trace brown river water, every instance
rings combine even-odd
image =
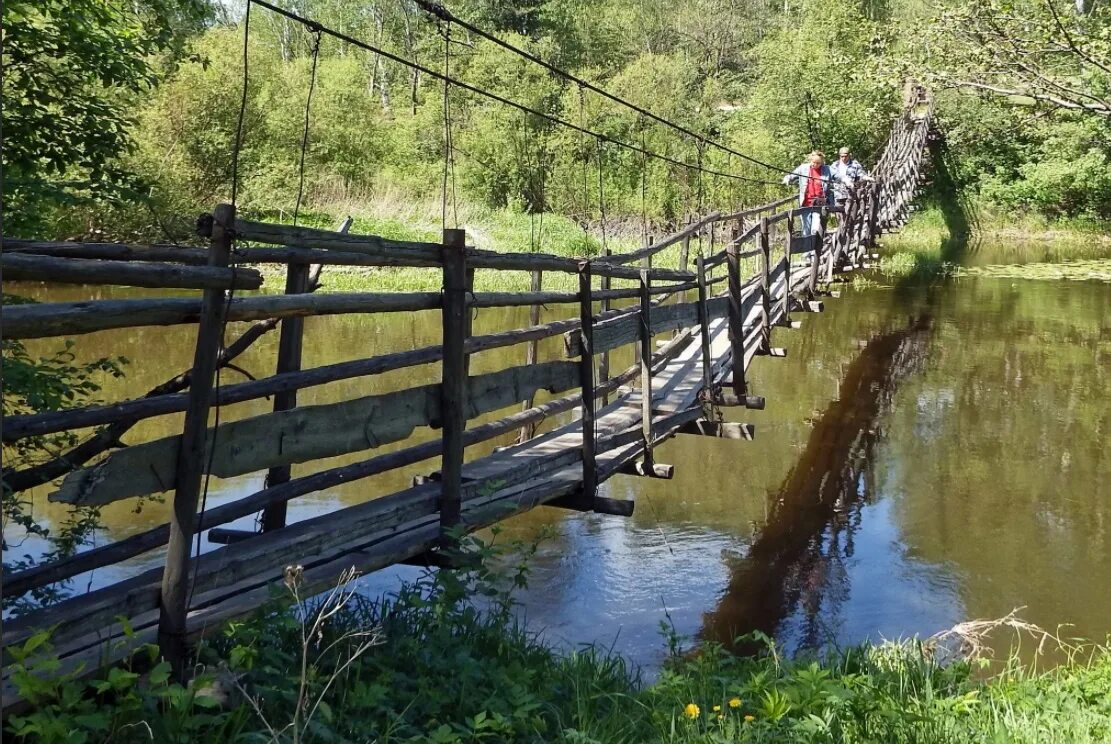
[[[965,619],[1000,617],[1020,606],[1022,618],[1051,629],[1069,622],[1066,634],[1102,640],[1111,630],[1111,462],[1105,450],[1111,425],[1111,288],[1106,283],[965,279],[934,287],[847,289],[820,314],[798,315],[802,329],[778,332],[776,344],[788,347],[787,359],[758,358],[749,374],[755,392],[768,398],[766,411],[725,411],[726,418],[756,424],[755,443],[682,436],[661,446],[656,460],[677,466],[671,482],[619,476],[603,485],[603,494],[638,502],[630,519],[541,508],[504,523],[499,540],[547,537],[532,560],[531,585],[517,595],[527,624],[561,647],[593,642],[614,649],[650,670],[665,656],[661,621],[685,636],[723,641],[754,629],[776,636],[790,651],[935,632]],[[415,314],[311,318],[306,322],[305,366],[318,365],[439,342],[438,314]],[[139,395],[191,363],[193,333],[174,327],[101,332],[77,339],[80,358],[119,354],[131,359],[125,381],[109,381],[101,395],[108,400]],[[432,461],[291,502],[291,522],[402,489],[414,476],[438,468]],[[303,390],[302,404],[329,402],[436,380],[437,368],[426,367]],[[113,541],[168,521],[169,504],[148,501],[108,506],[97,542]],[[4,290],[45,300],[142,296],[138,291],[86,287],[57,289],[12,284]],[[159,553],[75,579],[75,591],[100,586],[160,563]],[[263,473],[211,482],[209,507],[261,488]],[[481,310],[474,323],[476,334],[527,325],[527,310]],[[272,333],[241,359],[241,366],[259,377],[271,371],[278,337]],[[396,566],[360,580],[368,594],[387,592],[422,569]],[[471,364],[478,373],[523,362],[523,348],[480,353]],[[127,438],[131,442],[177,432],[179,416],[146,421]],[[224,410],[224,420],[267,411],[265,399]],[[36,492],[36,513],[49,522],[65,513]],[[35,541],[10,533],[13,556],[42,549]],[[541,359],[559,357],[557,338],[541,345]],[[473,458],[510,439],[467,450]],[[358,454],[330,460],[317,468],[362,459]],[[44,353],[59,344],[47,340],[30,346]],[[419,440],[439,434],[418,429]],[[568,315],[556,307],[546,317]],[[223,381],[242,379],[228,370]]]

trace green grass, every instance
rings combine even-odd
[[[955,273],[983,273],[976,266],[1016,266],[1026,264],[1052,264],[1082,261],[1097,261],[1111,257],[1111,238],[1105,226],[1093,221],[1080,219],[1053,221],[1038,215],[1010,215],[984,208],[977,208],[967,226],[968,236],[955,236],[944,211],[934,205],[915,214],[904,230],[882,237],[879,270],[886,278],[902,281],[926,280]]]
[[[783,659],[767,638],[752,638],[760,652],[742,658],[707,643],[688,650],[679,638],[663,633],[672,653],[658,680],[647,686],[621,657],[589,646],[575,651],[555,651],[517,624],[507,585],[522,585],[526,573],[520,568],[500,576],[483,567],[471,574],[440,573],[409,586],[387,600],[371,601],[340,588],[323,600],[300,601],[295,571],[282,592],[295,594],[295,609],[265,608],[249,621],[234,623],[199,652],[209,671],[188,689],[169,683],[166,664],[115,670],[90,683],[71,682],[51,669],[45,633],[33,654],[16,653],[28,668],[15,679],[38,703],[34,712],[5,720],[6,733],[32,741],[193,742],[560,742],[566,744],[629,742],[1103,742],[1111,740],[1111,650],[1108,646],[1070,647],[1065,663],[1041,671],[1012,659],[996,665],[959,660],[942,666],[936,644],[910,641],[844,649],[816,658]]]

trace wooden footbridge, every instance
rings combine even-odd
[[[792,326],[792,313],[820,311],[828,283],[870,260],[878,233],[902,224],[922,175],[932,108],[924,91],[917,91],[896,123],[878,162],[844,207],[797,209],[793,197],[745,211],[710,214],[636,252],[585,259],[475,250],[460,230],[446,230],[441,245],[247,221],[222,204],[203,226],[210,248],[4,241],[4,278],[200,289],[204,296],[4,306],[3,333],[9,339],[68,337],[113,328],[191,324],[198,326],[193,369],[140,398],[58,412],[10,416],[2,424],[5,446],[35,435],[82,429],[87,439],[59,460],[3,476],[15,491],[60,480],[51,500],[91,506],[172,491],[173,519],[161,527],[2,577],[7,596],[20,595],[165,547],[165,565],[4,623],[4,650],[49,627],[65,670],[119,660],[141,643],[157,642],[166,656],[180,666],[188,643],[263,604],[290,564],[303,567],[303,593],[326,589],[352,568],[362,573],[412,559],[432,563],[460,535],[541,505],[620,515],[631,515],[634,503],[599,496],[599,485],[618,474],[668,478],[673,468],[655,460],[656,446],[678,433],[751,440],[752,427],[722,421],[719,407],[764,405],[745,382],[753,358],[785,354],[772,344],[776,330]],[[443,344],[301,369],[302,318],[310,315],[406,312],[440,310]],[[440,467],[405,490],[288,525],[284,506],[294,498],[437,458]],[[314,293],[321,266],[423,267],[442,273],[443,292]],[[442,382],[323,405],[297,406],[298,390],[432,363],[440,366]],[[503,332],[472,336],[469,322],[474,308],[570,305],[573,317]],[[475,271],[562,272],[578,276],[578,291],[499,292],[473,292]],[[279,323],[281,330],[275,375],[215,386],[216,372]],[[198,511],[206,473],[226,477],[266,470],[266,487],[244,498]],[[120,439],[138,420],[184,412],[181,435],[123,445]],[[469,374],[470,356],[520,344],[526,364],[485,374]],[[210,411],[274,395],[273,412],[209,426]],[[570,411],[554,429],[468,460],[466,448],[525,431]],[[287,264],[285,294],[258,294],[262,275],[243,264]],[[364,451],[367,459],[291,478],[290,465]],[[562,335],[567,358],[537,362],[537,341]],[[384,453],[375,449],[408,439],[418,427],[440,428],[441,437]],[[631,344],[637,364],[611,375],[609,353]],[[232,531],[219,526],[262,511],[261,532]],[[803,238],[795,232],[802,216],[821,212],[818,235]],[[190,546],[203,531],[219,546],[195,562]],[[226,321],[255,321],[240,338],[224,345]],[[5,703],[15,699],[5,671]],[[692,240],[709,248],[692,257]],[[677,251],[676,265],[660,265]]]

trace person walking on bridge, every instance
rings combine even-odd
[[[844,205],[850,197],[852,188],[858,182],[868,178],[863,166],[853,158],[850,148],[842,147],[839,151],[839,158],[829,167],[832,173],[835,202],[838,206]]]
[[[835,203],[832,186],[833,178],[830,167],[824,164],[824,153],[816,150],[810,154],[808,161],[801,164],[791,173],[784,177],[783,184],[799,181],[799,207],[831,206]],[[817,232],[821,217],[817,211],[803,216],[802,223],[802,236],[806,237]]]

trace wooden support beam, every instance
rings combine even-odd
[[[814,242],[814,249],[811,261],[810,272],[808,286],[808,295],[813,296],[817,289],[821,264],[827,229],[828,217],[828,208],[824,206],[819,214],[819,223]]]
[[[644,460],[635,460],[624,464],[615,471],[621,474],[653,478],[667,480],[671,480],[674,475],[674,465],[651,462],[646,459]]]
[[[259,271],[251,269],[209,266],[186,266],[169,263],[135,263],[14,253],[0,254],[0,262],[5,280],[144,287],[157,288],[206,289],[238,289],[255,290],[261,287],[263,280]]]
[[[631,500],[616,499],[594,495],[588,506],[584,505],[587,503],[582,492],[576,492],[567,496],[559,497],[544,504],[546,506],[582,512],[588,511],[607,515],[629,517],[633,516],[635,503]]]
[[[742,294],[739,259],[738,255],[739,249],[736,240],[737,234],[735,230],[732,240],[726,246],[728,281],[728,299],[729,303],[728,324],[729,328],[728,332],[732,357],[732,377],[731,384],[733,395],[744,396],[747,392],[747,385],[745,377],[744,330],[744,314],[742,308]]]
[[[597,494],[598,482],[596,455],[595,409],[596,399],[594,371],[592,283],[591,262],[587,261],[581,264],[579,275],[580,313],[580,340],[581,352],[579,364],[579,378],[581,390],[582,454],[582,487],[580,494],[583,506],[593,502]]]
[[[701,358],[703,389],[709,391],[713,385],[713,364],[710,348],[709,313],[707,303],[707,293],[705,260],[700,249],[696,258],[696,268],[698,288],[698,296],[697,300]]]
[[[646,266],[641,272],[640,285],[641,289],[640,308],[640,328],[639,361],[641,369],[640,383],[642,418],[641,424],[644,443],[644,462],[650,467],[653,460],[652,448],[654,441],[652,426],[652,356],[651,341],[652,337],[651,314],[651,296],[649,270]]]
[[[301,367],[304,329],[304,318],[291,317],[282,320],[275,374],[300,371]],[[290,264],[287,269],[285,291],[287,295],[302,294],[310,291],[310,264]],[[287,504],[282,502],[269,505],[261,515],[261,527],[264,532],[285,527],[287,517]],[[269,469],[264,484],[268,486],[289,482],[293,466],[282,464]],[[293,409],[297,404],[297,389],[277,393],[274,397],[273,410],[277,412]]]
[[[764,410],[766,403],[764,396],[737,396],[731,393],[723,391],[712,397],[711,402],[715,405],[722,407],[743,407],[754,410]]]
[[[443,235],[442,257],[443,277],[442,340],[444,355],[442,363],[441,402],[442,448],[441,459],[442,489],[439,512],[440,518],[440,541],[442,545],[452,545],[449,532],[459,525],[461,514],[462,471],[464,454],[464,433],[467,417],[467,371],[468,361],[464,346],[469,316],[467,285],[466,235],[462,229],[445,229]]]
[[[761,324],[761,340],[759,349],[765,351],[770,348],[771,326],[771,266],[770,243],[770,230],[768,218],[765,216],[760,219],[759,232],[759,248],[761,256],[760,279],[760,297],[762,309]]]
[[[537,364],[538,341],[534,339],[527,342],[525,357],[525,364],[529,366]],[[530,278],[530,289],[534,292],[542,291],[543,271],[532,271]],[[522,427],[518,434],[518,442],[523,442],[534,437],[537,424],[530,424]],[[541,307],[533,304],[530,308],[530,325],[535,326],[539,324]],[[534,397],[530,397],[522,403],[522,410],[527,410],[533,406]]]
[[[204,291],[193,364],[189,400],[178,450],[168,545],[161,585],[158,643],[162,655],[171,665],[176,676],[183,680],[187,668],[185,632],[191,563],[190,552],[197,525],[197,509],[207,454],[207,422],[218,354],[221,346],[224,327],[225,292],[211,287]],[[235,205],[221,204],[215,210],[209,262],[210,267],[228,267],[234,233]],[[210,446],[214,448],[218,446],[214,436]]]
[[[791,209],[788,215],[786,225],[786,236],[784,246],[783,266],[786,283],[781,301],[781,316],[780,325],[787,325],[790,321],[791,283],[791,246],[792,238],[795,228],[795,210]],[[808,220],[808,214],[802,218]]]
[[[755,427],[751,424],[712,421],[704,419],[698,419],[684,425],[678,430],[678,434],[697,435],[736,440],[753,441],[755,437]]]

